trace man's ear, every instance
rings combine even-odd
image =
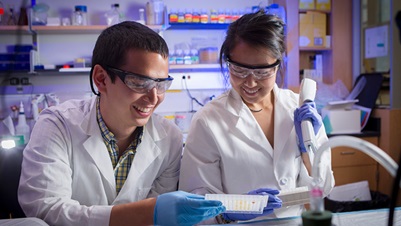
[[[108,75],[106,70],[101,66],[99,65],[95,65],[92,73],[93,81],[97,88],[100,94],[101,93],[105,93],[107,90],[106,83],[106,79],[108,79]]]

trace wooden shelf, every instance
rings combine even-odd
[[[32,31],[33,31],[39,34],[98,34],[109,26],[105,25],[90,25],[88,26],[32,26]],[[0,33],[7,34],[15,34],[19,32],[24,32],[22,33],[30,34],[28,26],[0,26]],[[168,26],[164,25],[146,25],[150,28],[157,31],[166,30]]]
[[[330,14],[331,12],[331,10],[326,10],[310,9],[299,9],[299,13],[313,12],[317,12],[321,13]]]
[[[170,25],[168,29],[175,30],[224,30],[228,28],[229,24],[230,23],[170,23]]]
[[[323,47],[299,47],[299,50],[302,51],[329,51],[333,50],[331,48]]]
[[[28,26],[22,26],[12,25],[8,26],[4,25],[1,25],[0,28],[0,34],[17,34],[19,33],[30,34]]]

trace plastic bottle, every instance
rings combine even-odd
[[[169,23],[177,23],[178,21],[178,15],[176,10],[174,9],[170,9],[169,18]]]
[[[178,17],[177,22],[180,23],[184,23],[185,21],[185,15],[182,9],[179,9],[178,12]]]
[[[30,128],[28,124],[26,122],[26,118],[22,101],[21,100],[20,105],[18,119],[18,123],[16,127],[16,135],[22,135],[24,140],[24,144],[25,144],[29,141],[30,135]]]
[[[175,65],[176,63],[176,56],[175,51],[170,51],[169,54],[169,65]]]
[[[177,49],[176,52],[176,64],[184,64],[184,59],[183,50],[181,49]]]
[[[216,10],[215,9],[211,9],[210,14],[210,23],[218,23],[218,14]]]
[[[200,23],[201,17],[201,16],[198,10],[194,9],[193,8],[192,22],[195,23]]]
[[[138,22],[142,24],[146,24],[145,19],[145,9],[143,8],[141,8],[138,10],[139,14],[139,18]]]
[[[87,7],[84,5],[77,5],[76,4],[75,9],[73,16],[73,25],[83,26],[87,25]]]
[[[192,11],[189,9],[185,9],[184,17],[185,19],[185,23],[192,23],[193,17]]]
[[[189,49],[185,49],[184,52],[184,64],[188,65],[193,63],[192,62],[190,51]]]
[[[209,16],[206,9],[202,9],[201,12],[201,17],[200,22],[205,24],[208,23],[209,23]]]
[[[218,11],[218,17],[217,15],[218,19],[218,23],[225,23],[225,20],[226,16],[224,10],[220,9]]]
[[[107,25],[109,26],[117,24],[120,22],[121,22],[120,19],[121,15],[119,11],[119,4],[112,4],[111,7],[111,9],[107,12],[105,14]]]
[[[230,9],[226,9],[225,14],[225,23],[231,23],[232,21],[232,15],[233,17],[231,10]]]
[[[240,14],[238,10],[233,10],[232,13],[231,21],[233,22],[237,20],[238,18],[239,20]]]
[[[199,54],[197,49],[192,49],[190,50],[191,54],[191,63],[194,64],[199,64]]]

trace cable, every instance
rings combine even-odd
[[[191,112],[194,111],[193,102],[194,101],[199,105],[203,107],[205,105],[203,104],[191,95],[190,90],[189,92],[188,86],[186,81],[186,77],[184,74],[182,77],[182,82],[184,83],[184,87],[187,93],[187,94],[191,100]]]

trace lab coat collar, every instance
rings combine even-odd
[[[282,95],[280,88],[275,83],[273,90],[275,97],[274,124],[274,140],[275,147],[271,146],[265,136],[261,136],[263,133],[260,127],[255,120],[249,120],[254,118],[251,112],[242,100],[240,95],[233,89],[231,89],[228,95],[231,97],[227,103],[227,110],[237,117],[237,121],[236,128],[244,134],[250,141],[255,143],[261,147],[261,149],[266,150],[273,156],[272,148],[274,148],[275,158],[279,157],[285,147],[290,136],[289,135],[294,127],[293,120],[287,120],[289,119],[293,119],[293,110],[284,104],[291,100],[286,95]]]
[[[128,185],[123,187],[124,190],[129,189],[133,186],[136,186],[142,181],[141,176],[145,174],[145,170],[150,166],[161,153],[161,149],[157,143],[166,138],[168,135],[162,124],[155,122],[154,117],[162,117],[160,116],[152,115],[144,127],[144,133],[141,142],[137,148],[134,160],[127,178],[127,181],[134,180],[139,183],[125,183]],[[116,191],[115,178],[113,169],[108,152],[107,148],[104,144],[96,118],[96,97],[90,102],[90,111],[84,118],[82,125],[83,132],[87,130],[88,138],[84,143],[84,147],[95,162],[99,170],[106,179],[114,192]],[[155,120],[159,122],[161,120]],[[116,196],[116,192],[114,196]]]
[[[96,97],[93,97],[89,103],[88,112],[85,112],[81,126],[82,130],[85,131],[88,136],[86,141],[82,144],[95,163],[97,167],[101,173],[105,178],[109,184],[111,192],[114,192],[114,198],[116,195],[116,189],[115,178],[113,168],[107,148],[104,143],[99,126],[97,122],[96,111]]]

